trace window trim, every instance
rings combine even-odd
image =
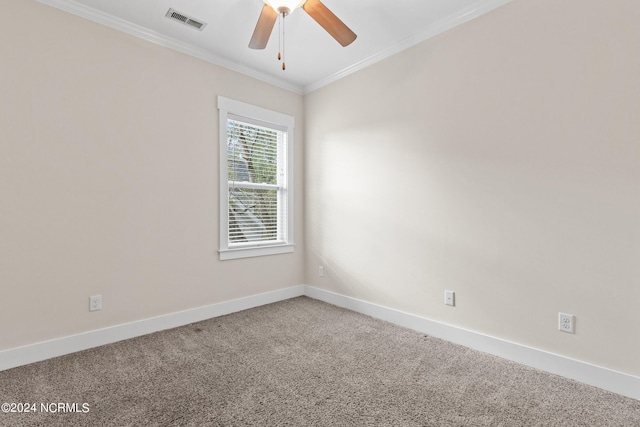
[[[294,117],[220,96],[219,95],[217,101],[219,112],[220,205],[220,241],[219,252],[220,260],[226,260],[289,253],[294,251],[293,168],[293,133],[295,122]],[[286,133],[286,176],[284,183],[286,198],[286,224],[283,223],[285,240],[281,242],[271,243],[260,242],[229,246],[229,194],[227,152],[227,123],[229,119],[245,121],[250,124],[268,127]]]

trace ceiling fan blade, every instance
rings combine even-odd
[[[356,39],[357,35],[350,29],[334,14],[322,3],[318,0],[307,0],[302,7],[309,15],[343,46],[347,46],[353,42]]]
[[[278,17],[278,13],[271,7],[265,4],[260,15],[253,34],[249,44],[249,48],[254,49],[264,49],[266,46],[276,21]]]

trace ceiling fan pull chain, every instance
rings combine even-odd
[[[286,69],[284,55],[285,57],[285,16],[286,16],[285,12],[282,12],[282,68],[283,72]]]
[[[278,34],[279,40],[279,49],[278,54],[277,56],[279,61],[283,58],[281,57],[282,45],[282,15],[280,15],[279,18],[278,22],[279,26]]]

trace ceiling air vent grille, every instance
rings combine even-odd
[[[182,13],[170,8],[165,16],[168,18],[186,25],[199,30],[202,31],[207,24],[199,20],[190,17]]]

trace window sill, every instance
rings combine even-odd
[[[294,244],[280,244],[278,245],[242,248],[238,248],[219,250],[220,261],[235,259],[273,255],[288,253],[292,253],[294,250]]]

